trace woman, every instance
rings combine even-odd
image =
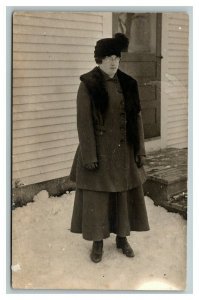
[[[76,191],[71,226],[71,233],[82,233],[83,239],[93,241],[92,250],[90,256],[92,261],[96,263],[101,261],[103,252],[103,239],[108,238],[111,232],[116,234],[116,245],[127,257],[133,257],[134,253],[126,237],[130,235],[130,231],[147,231],[149,227],[143,192],[142,184],[145,179],[143,167],[145,157],[144,138],[138,89],[136,80],[118,69],[122,50],[128,49],[128,38],[124,35],[118,32],[114,38],[101,39],[96,44],[94,54],[98,66],[89,72],[80,76],[81,81],[77,97],[77,124],[79,143],[71,170],[70,179],[76,182]]]

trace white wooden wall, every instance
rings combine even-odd
[[[26,185],[61,177],[68,176],[78,141],[76,126],[76,95],[79,82],[79,75],[88,71],[95,66],[93,55],[94,47],[97,40],[103,37],[112,36],[112,22],[111,13],[84,12],[80,13],[58,12],[16,12],[13,16],[13,185],[17,180]]]
[[[188,137],[188,57],[189,19],[187,14],[183,13],[163,13],[162,18],[162,53],[163,57],[162,61],[161,90],[162,90],[161,99],[161,147],[179,147],[177,148],[187,147]]]

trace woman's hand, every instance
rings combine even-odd
[[[137,155],[136,158],[136,163],[138,168],[140,168],[144,165],[146,161],[146,157],[143,155]]]
[[[84,167],[89,170],[93,170],[98,168],[98,162],[93,162],[91,163],[85,164]]]

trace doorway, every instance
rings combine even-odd
[[[141,104],[145,138],[152,138],[160,136],[160,109],[161,93],[160,89],[161,77],[161,13],[113,13],[113,35],[117,32],[123,32],[129,39],[129,45],[128,52],[123,52],[120,67],[120,69],[133,77],[138,81],[140,98]]]

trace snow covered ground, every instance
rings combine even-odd
[[[115,246],[115,236],[113,233],[109,238],[104,241],[104,253],[102,261],[96,265],[91,261],[89,256],[92,242],[83,240],[81,234],[74,234],[69,231],[75,192],[58,197],[49,197],[47,191],[42,191],[33,198],[35,202],[29,203],[25,206],[17,208],[13,211],[13,221],[12,270],[12,284],[13,288],[31,289],[72,289],[119,290],[183,290],[186,286],[186,222],[180,215],[173,213],[168,213],[164,208],[154,206],[153,202],[149,197],[145,197],[151,231],[143,232],[132,232],[128,239],[134,250],[135,254],[135,258],[129,258],[122,254]]]

